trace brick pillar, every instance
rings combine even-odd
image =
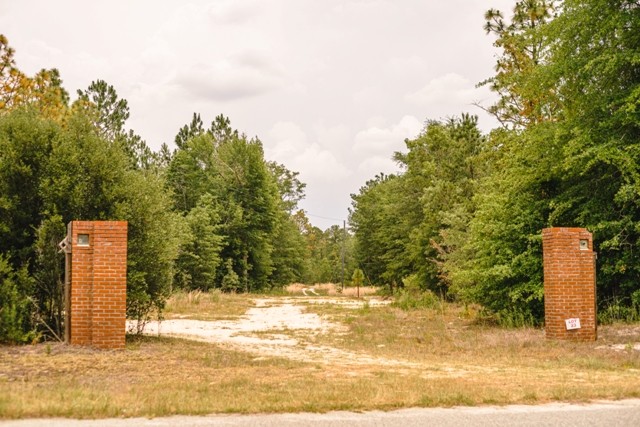
[[[123,349],[125,345],[126,311],[126,270],[127,248],[127,222],[115,221],[74,221],[69,224],[69,234],[71,242],[70,313],[70,343],[74,345],[90,346],[106,349]]]
[[[597,339],[596,308],[595,255],[592,244],[592,234],[582,228],[549,228],[543,230],[544,289],[545,307],[545,330],[547,338],[563,340],[593,341]],[[570,319],[579,319],[579,329],[576,322],[566,322]]]

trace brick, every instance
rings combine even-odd
[[[597,339],[596,307],[595,258],[592,243],[592,234],[585,229],[557,227],[543,230],[544,291],[545,295],[545,330],[547,338],[566,340],[591,341]],[[580,318],[581,329],[571,330],[566,330],[565,319]],[[580,240],[587,240],[588,249],[580,249]]]
[[[70,225],[72,245],[71,262],[71,326],[70,343],[74,345],[90,346],[107,349],[123,349],[125,344],[126,306],[127,222],[119,221],[73,221]],[[77,246],[77,234],[89,234],[89,246]]]

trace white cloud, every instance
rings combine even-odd
[[[393,2],[382,0],[375,0],[373,1],[351,1],[334,7],[333,11],[340,15],[353,15],[361,17],[364,14],[386,14],[395,10],[396,6]]]
[[[390,58],[385,66],[387,70],[397,75],[401,75],[406,74],[412,72],[424,72],[427,68],[427,62],[423,59],[417,55],[413,55],[408,57],[394,57]]]
[[[254,97],[283,87],[286,83],[286,76],[280,65],[274,62],[261,52],[243,52],[243,53],[215,61],[212,65],[199,63],[179,72],[174,82],[185,89],[192,97],[223,101]]]
[[[333,152],[341,152],[352,143],[352,134],[348,126],[342,124],[331,127],[326,127],[323,121],[318,121],[313,125],[313,129],[316,133],[319,144],[323,147]]]
[[[214,3],[209,7],[208,12],[209,17],[216,23],[229,24],[233,24],[237,25],[246,23],[251,20],[254,16],[259,15],[262,11],[262,6],[260,2],[249,0],[227,0]]]
[[[406,94],[404,98],[407,101],[416,105],[430,107],[450,106],[461,107],[467,106],[491,95],[487,87],[476,88],[467,78],[455,73],[449,73],[440,77],[433,79],[417,92]]]
[[[381,89],[374,87],[365,87],[353,94],[352,98],[353,102],[356,106],[363,107],[368,107],[371,105],[380,105],[382,102],[382,93]]]
[[[383,157],[385,156],[375,156],[365,159],[358,167],[358,172],[365,174],[372,177],[372,176],[381,172],[388,174],[399,172],[400,168],[391,158],[391,156]]]
[[[381,116],[373,116],[375,117],[370,117],[367,121],[367,128],[376,127],[380,128],[385,127],[387,123],[387,119],[385,117]]]
[[[508,10],[513,0],[498,0],[425,2],[421,0],[334,0],[301,2],[277,0],[189,0],[185,3],[165,0],[138,0],[134,2],[91,2],[76,0],[44,2],[0,0],[0,25],[16,52],[17,67],[30,75],[42,68],[59,67],[66,88],[72,95],[100,77],[116,87],[119,95],[129,101],[132,115],[128,124],[157,150],[161,142],[171,142],[177,130],[197,111],[207,123],[220,112],[230,117],[234,127],[263,139],[267,154],[293,170],[301,171],[308,186],[304,208],[317,214],[338,218],[345,216],[350,194],[378,172],[393,172],[397,166],[389,159],[394,151],[406,149],[402,140],[416,136],[425,118],[439,118],[465,111],[479,114],[483,131],[497,125],[486,113],[468,104],[478,99],[489,105],[494,98],[472,86],[494,74],[496,49],[482,29],[482,14],[490,7]],[[407,130],[402,132],[398,119],[405,115],[413,115]],[[118,31],[113,30],[113,22],[119,22]]]
[[[395,151],[399,151],[406,148],[404,142],[405,138],[413,138],[417,136],[423,128],[423,124],[414,116],[408,115],[402,118],[399,123],[387,128],[371,127],[358,133],[355,138],[355,143],[353,147],[353,151],[358,154],[372,156],[380,155],[390,157]]]
[[[277,122],[269,133],[273,147],[265,149],[266,155],[269,158],[285,164],[291,170],[299,172],[303,182],[317,181],[328,182],[335,182],[348,177],[353,173],[338,161],[330,151],[323,149],[316,143],[309,143],[306,135],[299,126],[291,122]]]
[[[27,49],[30,53],[29,55],[30,59],[37,59],[41,61],[44,58],[50,58],[59,56],[63,54],[62,50],[51,46],[42,40],[38,39],[34,39],[27,44]]]

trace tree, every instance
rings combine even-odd
[[[224,238],[221,234],[221,227],[219,208],[210,194],[206,193],[200,199],[198,204],[183,218],[188,228],[187,233],[183,241],[179,256],[176,262],[176,285],[186,289],[196,289],[207,291],[215,286],[216,277],[220,275],[218,271],[221,261],[220,253],[224,244]]]
[[[0,342],[18,343],[27,342],[36,338],[34,327],[31,317],[32,303],[29,298],[33,284],[25,267],[15,272],[5,257],[0,254]]]
[[[542,120],[533,120],[517,131],[492,133],[495,156],[494,173],[484,182],[484,190],[477,198],[478,208],[471,222],[471,238],[466,248],[473,256],[471,261],[457,273],[457,283],[466,289],[471,297],[494,311],[505,313],[518,312],[541,321],[543,310],[542,257],[540,235],[542,228],[552,226],[582,226],[594,232],[595,245],[599,253],[597,264],[598,302],[604,308],[612,299],[628,306],[640,300],[638,285],[637,246],[640,241],[638,229],[638,138],[640,134],[640,117],[637,111],[640,76],[637,71],[640,13],[636,1],[566,0],[556,17],[526,32],[531,39],[540,40],[544,49],[544,58],[531,66],[521,81],[526,90],[505,86],[512,95],[526,100],[531,105],[548,105],[546,100],[553,99],[556,107]]]
[[[186,142],[196,136],[202,135],[204,132],[203,123],[200,117],[200,114],[196,114],[194,111],[193,117],[191,122],[180,129],[174,140],[178,150],[183,149],[185,146]]]
[[[0,116],[0,208],[1,253],[8,254],[13,271],[27,270],[35,283],[20,297],[28,297],[33,303],[31,310],[44,333],[59,333],[61,329],[61,255],[56,253],[55,242],[64,235],[64,224],[79,218],[87,220],[125,220],[129,222],[127,311],[130,318],[146,319],[151,311],[162,309],[172,278],[173,262],[177,255],[181,226],[176,215],[171,212],[171,201],[162,176],[156,172],[133,169],[121,145],[102,139],[83,110],[74,110],[65,120],[64,126],[52,119],[44,117],[38,109],[26,106]]]
[[[556,9],[556,0],[524,0],[516,2],[511,21],[507,23],[502,12],[491,8],[485,15],[485,29],[488,34],[493,34],[497,37],[494,46],[502,50],[495,67],[496,75],[480,83],[479,86],[487,85],[500,96],[496,104],[484,109],[498,119],[503,126],[525,127],[551,119],[557,114],[558,102],[553,90],[543,92],[535,91],[536,84],[533,73],[537,66],[544,62],[548,55],[549,41],[539,29],[552,18],[552,14]]]
[[[192,125],[182,128],[179,138],[188,137],[174,153],[167,174],[168,180],[174,191],[175,207],[184,215],[189,215],[204,194],[211,194],[220,213],[219,234],[225,240],[219,255],[228,266],[229,262],[244,291],[262,289],[275,285],[280,285],[300,275],[303,246],[298,231],[287,210],[292,210],[302,195],[303,185],[297,179],[296,174],[279,165],[270,165],[265,161],[261,142],[257,139],[250,139],[231,128],[229,120],[223,116],[217,116],[206,132],[199,124],[199,116],[195,115]],[[215,286],[222,286],[223,278],[228,277],[227,283],[235,282],[234,276],[221,270],[216,276]]]
[[[116,91],[113,86],[109,85],[103,80],[93,81],[85,91],[78,90],[78,103],[89,109],[93,118],[93,124],[99,133],[100,137],[109,141],[115,141],[124,131],[124,124],[130,115],[128,104],[127,100],[119,98]]]
[[[64,115],[69,99],[68,93],[64,90],[58,69],[49,70],[43,69],[33,77],[29,77],[18,69],[13,58],[15,51],[9,47],[7,38],[0,34],[0,114],[4,113],[29,104],[39,109],[40,113],[47,117],[60,121]]]
[[[398,284],[402,277],[412,272],[411,257],[406,256],[410,235],[410,224],[413,218],[398,213],[399,198],[416,201],[403,188],[404,182],[403,178],[393,175],[386,175],[381,173],[361,187],[358,195],[352,194],[352,205],[349,216],[349,223],[355,237],[355,251],[357,264],[362,267],[374,285],[389,285],[391,289]],[[419,207],[412,213],[420,215]]]
[[[267,166],[276,181],[282,202],[282,207],[290,216],[297,208],[298,204],[305,196],[304,191],[306,184],[302,183],[298,178],[299,172],[293,172],[287,169],[284,165],[271,161],[267,162]]]
[[[357,287],[357,298],[359,298],[359,288],[361,285],[364,279],[364,273],[359,268],[355,268],[353,272],[352,279],[353,284]]]
[[[540,79],[547,84],[540,89],[557,88],[558,95],[563,101],[562,121],[558,125],[556,138],[562,145],[564,157],[557,170],[563,177],[563,190],[553,201],[550,223],[571,223],[585,226],[593,232],[599,254],[597,283],[600,302],[603,306],[615,298],[628,306],[640,300],[638,245],[640,241],[640,155],[640,73],[637,66],[640,53],[640,8],[637,1],[625,0],[568,0],[563,3],[562,13],[544,29],[545,36],[553,40],[549,63],[539,69]]]
[[[459,118],[452,118],[444,122],[428,121],[422,133],[415,140],[405,140],[409,153],[396,153],[394,159],[405,168],[405,172],[398,176],[378,176],[361,189],[359,195],[352,195],[353,201],[349,219],[357,240],[356,251],[360,265],[371,270],[370,275],[374,283],[401,286],[410,274],[425,289],[448,291],[451,282],[450,271],[454,248],[466,240],[466,227],[474,211],[473,197],[478,188],[478,181],[488,172],[483,154],[487,142],[478,129],[476,117],[464,114]]]

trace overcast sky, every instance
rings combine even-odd
[[[476,83],[492,76],[496,53],[492,37],[483,33],[483,13],[491,7],[510,12],[516,0],[406,0],[384,1],[296,0],[108,1],[18,1],[0,0],[0,29],[16,52],[17,67],[31,75],[41,68],[59,68],[67,90],[73,95],[97,79],[107,80],[128,103],[132,114],[126,126],[140,134],[155,151],[164,141],[171,146],[178,129],[191,120],[193,112],[199,112],[206,125],[221,113],[230,118],[233,127],[263,142],[267,159],[275,160],[300,173],[301,180],[307,183],[306,198],[301,204],[314,224],[324,229],[337,221],[319,218],[346,219],[351,194],[379,172],[394,173],[398,168],[390,159],[394,151],[405,150],[404,139],[416,137],[425,121],[468,112],[479,115],[481,128],[487,132],[497,123],[472,104],[476,100],[490,105],[493,95],[485,88],[475,88]]]

